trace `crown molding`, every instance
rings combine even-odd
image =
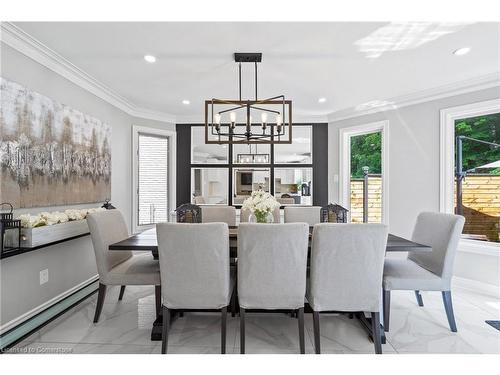
[[[174,115],[138,107],[106,86],[90,75],[73,64],[62,56],[45,45],[41,42],[10,22],[0,22],[0,41],[37,62],[82,88],[133,117],[141,118],[171,123],[175,123],[176,119]]]
[[[417,104],[467,93],[495,87],[500,87],[500,72],[495,72],[489,74],[470,79],[436,87],[419,91],[404,95],[394,97],[379,101],[386,104],[372,108],[360,110],[353,107],[334,112],[328,115],[328,122],[334,122],[362,116],[370,114],[393,110]]]

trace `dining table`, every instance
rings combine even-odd
[[[116,243],[111,244],[107,247],[111,251],[147,251],[151,252],[154,259],[158,259],[158,245],[156,233],[156,228],[152,228],[133,235]],[[432,251],[432,247],[412,241],[408,239],[389,233],[386,248],[386,252],[427,252]],[[230,257],[237,258],[237,248],[238,226],[229,226]],[[362,312],[351,314],[357,318],[367,333],[370,339],[373,339],[371,319]],[[161,341],[162,323],[162,316],[159,314],[153,324],[151,335],[151,341]],[[381,336],[383,345],[386,341],[382,318],[383,314],[380,314],[381,318]],[[314,226],[309,226],[309,247],[310,247]],[[171,310],[171,323],[177,317],[179,312]],[[306,302],[304,313],[312,312],[312,311]],[[341,312],[331,312],[335,314]]]

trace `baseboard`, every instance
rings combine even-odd
[[[1,335],[19,325],[38,314],[59,302],[74,293],[88,285],[98,280],[100,276],[96,275],[78,284],[66,291],[60,294],[40,305],[20,316],[0,326],[0,335]]]
[[[490,284],[471,279],[453,276],[452,281],[452,286],[460,287],[471,291],[478,292],[492,296],[500,299],[500,286],[498,285]]]
[[[86,285],[53,305],[40,312],[36,315],[21,323],[0,336],[0,353],[2,353],[6,350],[32,334],[66,312],[73,307],[77,305],[90,296],[97,292],[97,280],[95,280]]]

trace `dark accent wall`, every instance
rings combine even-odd
[[[304,123],[302,124],[294,124],[294,126],[307,125],[312,125],[313,135],[313,161],[312,165],[302,165],[294,164],[280,165],[280,167],[313,167],[313,205],[322,206],[328,204],[328,123]],[[177,201],[177,206],[191,201],[191,167],[206,167],[203,165],[191,165],[191,126],[204,126],[201,124],[176,124],[177,138],[177,189],[176,193]],[[232,182],[232,153],[229,152],[230,170],[229,179],[229,191],[231,196]],[[274,171],[271,167],[270,179],[274,182]],[[216,165],[215,167],[226,167],[226,165]],[[273,163],[273,155],[271,157]]]
[[[314,123],[312,128],[313,130],[313,204],[317,206],[324,206],[328,204],[328,127],[328,123]]]
[[[177,202],[176,207],[180,205],[191,201],[190,193],[191,187],[191,127],[190,125],[180,124],[176,125],[177,142],[176,147],[177,151],[176,174],[176,198]]]

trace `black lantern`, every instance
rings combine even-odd
[[[189,203],[185,203],[180,206],[176,209],[177,217],[177,223],[202,223],[202,215],[201,206],[195,205]]]
[[[101,207],[102,208],[104,208],[108,210],[112,209],[116,209],[116,207],[111,204],[109,199],[106,199],[104,203]]]
[[[321,208],[321,222],[338,223],[347,223],[347,216],[348,210],[345,208],[337,204],[330,204]]]
[[[2,256],[8,252],[16,250],[20,248],[21,240],[21,220],[13,220],[13,208],[12,204],[4,202],[6,203],[0,203],[0,208],[3,208],[0,212],[0,230],[1,238],[0,242],[1,248],[0,246]],[[4,212],[3,207],[5,206],[10,206],[10,210]]]

